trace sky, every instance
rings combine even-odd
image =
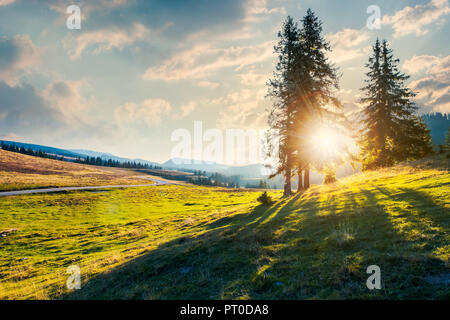
[[[450,112],[450,32],[448,0],[403,1],[327,0],[231,0],[223,1],[201,0],[92,0],[88,1],[14,0],[0,0],[0,139],[20,141],[70,149],[90,149],[127,157],[163,162],[169,159],[175,143],[171,139],[172,133],[179,128],[193,131],[195,121],[202,121],[202,129],[264,129],[267,124],[267,110],[270,106],[265,82],[272,76],[276,62],[273,46],[277,40],[277,33],[288,14],[298,21],[304,16],[307,9],[311,8],[323,22],[323,33],[333,49],[328,58],[341,72],[339,96],[347,113],[357,112],[361,107],[358,101],[366,70],[364,66],[376,38],[387,39],[400,62],[400,69],[411,76],[408,84],[417,94],[416,101],[422,113],[431,111]],[[74,4],[81,9],[81,29],[68,29],[66,23],[71,14],[66,12],[67,7]],[[371,14],[366,11],[371,4],[380,7],[380,29],[368,28],[367,21]]]

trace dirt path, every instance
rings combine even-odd
[[[126,185],[117,185],[95,186],[73,187],[44,188],[46,189],[32,189],[26,190],[10,191],[0,192],[0,197],[5,196],[9,196],[29,194],[38,193],[47,193],[67,191],[88,190],[96,189],[117,188],[145,187],[157,186],[166,185],[182,185],[182,183],[174,182],[152,178],[144,176],[139,176],[138,178],[152,181],[155,183],[153,184]]]

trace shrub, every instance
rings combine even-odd
[[[268,205],[272,203],[273,201],[271,197],[266,193],[268,192],[263,192],[257,199],[257,201],[261,203],[263,205]]]

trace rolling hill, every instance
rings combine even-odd
[[[255,202],[260,192],[189,186],[167,186],[108,191],[103,193],[75,192],[56,194],[10,197],[0,201],[0,215],[3,228],[15,231],[0,239],[6,250],[0,250],[0,298],[85,299],[449,299],[450,187],[449,160],[444,157],[435,157],[387,169],[357,174],[329,185],[315,186],[305,192],[289,198],[280,198],[281,191],[268,192],[276,201],[267,207]],[[82,268],[82,290],[70,291],[65,287],[67,266],[75,264]],[[382,286],[380,290],[368,290],[366,268],[371,265],[380,266]]]
[[[79,164],[77,163],[41,158],[3,150],[0,149],[0,191],[5,191],[44,188],[74,186],[93,186],[106,185],[137,184],[147,183],[146,181],[135,177],[140,174],[135,171],[117,168]]]

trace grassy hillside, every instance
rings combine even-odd
[[[0,298],[187,299],[343,299],[359,298],[450,299],[449,271],[450,179],[447,159],[419,162],[390,169],[356,175],[327,186],[315,186],[303,194],[287,199],[279,199],[281,193],[275,192],[271,195],[278,200],[268,207],[258,205],[255,200],[260,193],[187,186],[168,186],[115,190],[100,193],[84,192],[13,197],[0,200],[0,227],[19,229],[0,239]],[[69,292],[65,288],[66,268],[73,264],[81,266],[83,284],[81,290]],[[382,290],[369,291],[366,286],[366,268],[374,263],[381,268]]]
[[[78,186],[134,184],[140,184],[151,183],[148,181],[136,178],[137,173],[130,170],[116,168],[100,167],[35,157],[3,150],[0,149],[0,191],[30,189],[51,187]]]

